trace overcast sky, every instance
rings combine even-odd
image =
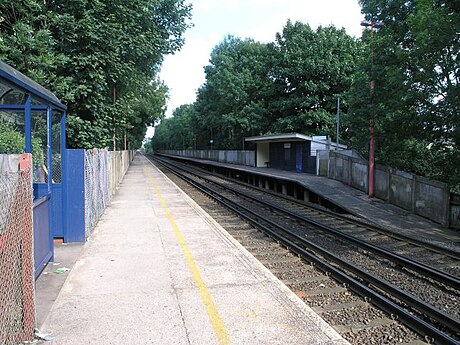
[[[362,17],[358,0],[190,0],[193,6],[192,16],[191,20],[194,26],[185,32],[185,44],[179,52],[165,58],[160,76],[170,90],[167,114],[168,118],[174,109],[183,104],[195,102],[196,90],[205,82],[205,77],[203,67],[208,64],[211,50],[229,34],[243,38],[252,38],[257,41],[264,42],[271,42],[275,40],[275,34],[281,31],[288,19],[307,23],[315,30],[319,24],[325,26],[332,24],[339,28],[344,27],[349,35],[360,37],[362,31],[360,25]]]

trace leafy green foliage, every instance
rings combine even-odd
[[[195,149],[197,146],[197,142],[201,144],[203,138],[198,137],[198,133],[196,131],[196,123],[198,116],[194,106],[190,104],[184,104],[174,110],[172,118],[167,118],[162,120],[160,125],[155,128],[155,143],[151,140],[146,147],[147,151],[152,152],[159,149]],[[171,140],[171,138],[175,138],[175,140]]]
[[[0,120],[0,153],[7,153],[16,154],[24,152],[25,142],[24,135],[18,131],[12,126]]]
[[[390,2],[382,0],[360,0],[367,20],[384,22],[384,27],[371,35],[370,31],[365,32],[363,39],[368,44],[367,58],[362,60],[353,85],[348,95],[348,100],[352,110],[348,119],[348,138],[354,147],[366,152],[369,135],[368,128],[368,121],[370,114],[374,115],[376,128],[376,158],[378,162],[449,183],[453,190],[460,190],[460,118],[457,111],[460,107],[459,68],[458,53],[460,49],[460,7],[456,1],[446,0],[394,1]],[[375,89],[373,93],[369,93],[369,83],[371,79],[375,80]]]
[[[19,131],[15,126],[7,122],[0,120],[0,154],[19,154],[24,153],[25,149],[25,138],[24,134]],[[44,163],[44,149],[42,141],[40,138],[34,137],[32,140],[32,157],[34,166],[38,166]]]
[[[244,40],[231,36],[227,37],[212,50],[209,65],[205,67],[206,83],[197,91],[197,101],[192,105],[188,105],[186,113],[180,110],[181,117],[186,116],[191,127],[184,140],[190,146],[191,141],[196,137],[196,147],[201,148],[211,148],[210,140],[213,140],[213,148],[229,149],[244,148],[244,137],[279,132],[301,132],[311,134],[330,134],[335,133],[336,100],[349,88],[362,45],[343,31],[333,27],[319,28],[315,31],[305,24],[288,22],[281,33],[277,34],[275,42],[268,44],[259,43],[249,39]],[[177,147],[178,129],[182,127],[183,119],[176,119],[176,114],[173,118],[162,122],[157,128],[152,144],[156,147]]]
[[[242,140],[245,135],[259,132],[260,126],[266,114],[265,109],[267,90],[270,86],[270,82],[267,76],[269,57],[268,47],[264,44],[248,40],[243,40],[230,36],[213,49],[210,60],[210,65],[205,66],[206,82],[198,91],[195,106],[197,112],[201,115],[197,120],[197,124],[208,133],[203,136],[208,140],[213,140],[220,148],[230,148],[241,147]],[[200,141],[200,146],[207,143]]]
[[[182,34],[189,27],[188,20],[191,8],[184,0],[135,0],[131,1],[115,0],[79,0],[64,2],[27,0],[13,1],[0,0],[0,58],[53,91],[69,107],[68,146],[88,148],[109,146],[115,130],[117,147],[122,149],[125,133],[133,148],[140,146],[147,126],[163,116],[167,89],[157,78],[164,55],[176,52],[183,44]]]
[[[336,101],[350,86],[360,48],[358,42],[346,34],[344,30],[339,30],[332,26],[324,28],[320,26],[315,32],[308,25],[297,22],[292,24],[289,20],[282,32],[277,34],[276,41],[271,47],[273,51],[274,61],[270,75],[273,80],[273,90],[269,105],[270,113],[273,124],[271,130],[275,132],[303,132],[309,134],[334,134]]]
[[[0,0],[0,59],[10,64],[34,80],[43,85],[51,87],[61,97],[68,99],[69,89],[69,80],[64,76],[59,75],[59,68],[65,66],[68,60],[64,54],[56,51],[55,46],[56,42],[51,33],[49,23],[43,2],[32,0],[24,0],[16,1]]]

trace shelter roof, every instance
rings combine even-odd
[[[283,134],[276,134],[270,135],[256,136],[245,138],[245,141],[250,142],[260,143],[269,142],[275,142],[298,141],[312,141],[313,137],[297,133],[287,133]]]
[[[66,110],[67,108],[53,93],[33,80],[2,61],[0,61],[0,99],[12,89],[17,89],[23,92],[31,95],[33,99],[37,100],[44,104],[51,105],[55,108],[61,110]]]
[[[270,135],[256,136],[245,138],[245,141],[249,142],[258,143],[283,142],[308,141],[315,143],[326,145],[336,146],[337,145],[329,141],[327,136],[308,136],[303,134],[297,133],[285,133],[283,134],[276,134]],[[347,146],[340,143],[339,148],[346,150]]]

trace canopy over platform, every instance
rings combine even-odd
[[[295,133],[286,133],[284,134],[274,134],[270,135],[256,136],[245,138],[246,142],[260,143],[281,142],[287,142],[308,141],[312,142],[325,145],[329,145],[336,148],[338,146],[334,143],[331,143],[327,136],[308,136],[303,134]],[[339,144],[339,149],[347,149],[347,145]]]
[[[0,103],[2,106],[7,104],[14,105],[9,102],[3,102],[8,94],[15,90],[17,90],[32,97],[38,103],[45,105],[50,105],[54,109],[63,111],[67,110],[66,105],[62,104],[58,98],[50,91],[23,74],[2,61],[0,61]],[[24,104],[16,104],[20,106],[24,106]]]

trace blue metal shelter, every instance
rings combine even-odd
[[[62,229],[63,217],[63,203],[66,185],[60,182],[65,180],[64,176],[66,169],[63,169],[66,157],[65,151],[66,145],[65,125],[67,107],[50,91],[0,60],[0,120],[13,123],[17,127],[21,127],[25,138],[25,153],[32,153],[33,157],[37,157],[37,152],[33,152],[34,143],[41,142],[41,158],[33,162],[34,172],[34,200],[33,207],[35,276],[36,278],[48,262],[53,259],[54,252],[53,248],[53,229],[57,227]],[[43,142],[39,141],[39,135],[34,136],[35,130],[42,131]],[[58,146],[60,152],[53,152],[53,144]],[[59,178],[54,178],[53,169],[59,172]],[[44,132],[42,127],[46,127],[46,139]],[[8,114],[16,114],[9,119]]]

